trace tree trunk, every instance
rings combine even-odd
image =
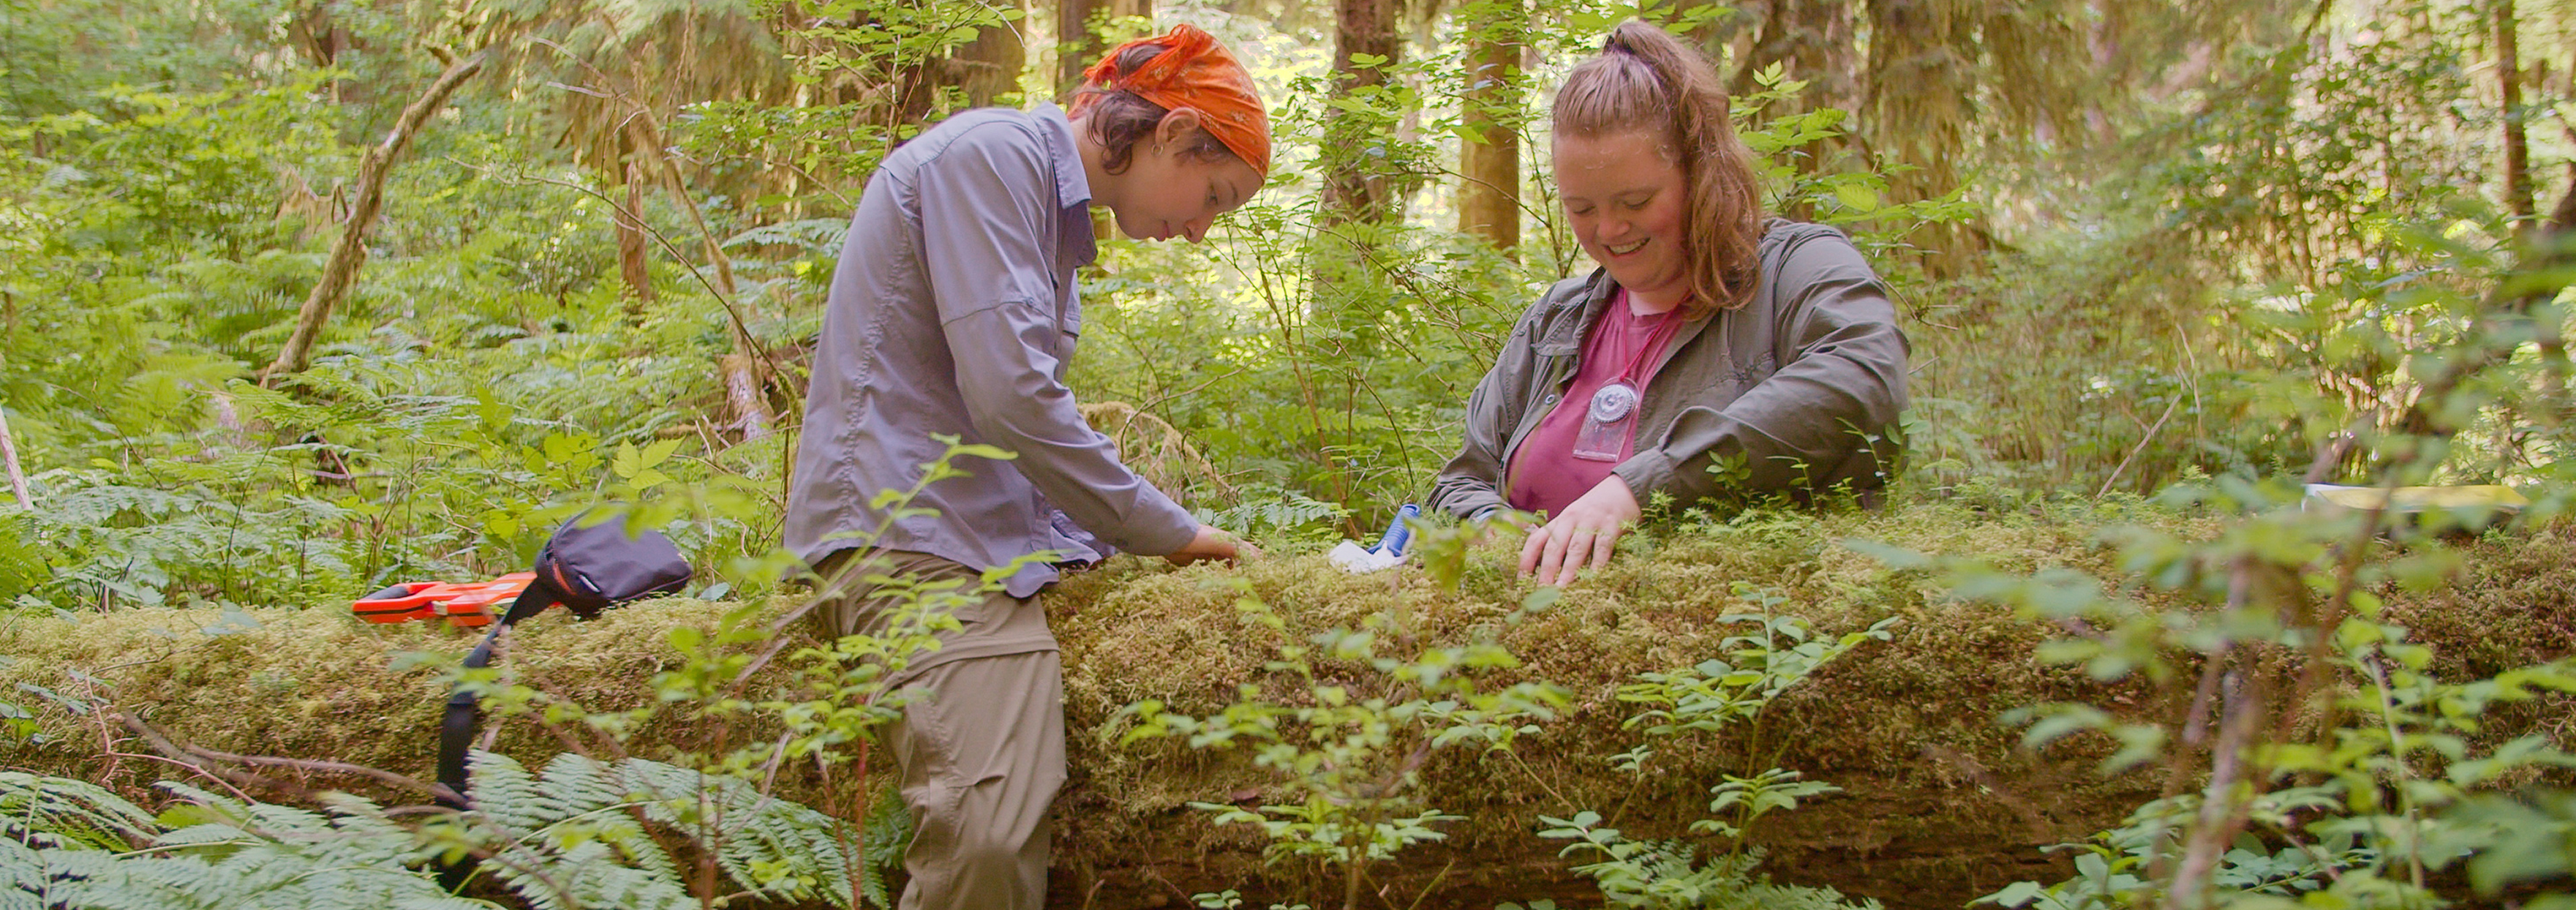
[[[1727,49],[1746,33],[1759,14],[1754,9],[1768,4],[1760,2],[1727,2],[1723,0],[1678,0],[1673,6],[1673,23],[1688,26],[1681,34],[1685,42],[1701,51],[1715,65],[1728,59]]]
[[[297,324],[277,359],[260,376],[264,384],[273,382],[279,374],[303,371],[309,364],[311,350],[332,311],[346,295],[367,256],[365,240],[380,212],[385,179],[418,130],[464,80],[482,68],[486,54],[478,53],[448,68],[419,99],[405,109],[382,144],[367,153],[360,164],[357,194],[347,224],[329,257],[322,277],[300,309]]]
[[[1056,12],[1056,45],[1057,63],[1054,81],[1058,103],[1069,104],[1074,93],[1082,83],[1084,70],[1093,64],[1106,49],[1106,44],[1095,26],[1110,5],[1104,0],[1058,0]]]
[[[1521,222],[1519,201],[1520,165],[1518,130],[1521,99],[1519,64],[1526,19],[1521,0],[1480,0],[1460,11],[1470,19],[1469,86],[1464,99],[1463,118],[1469,136],[1460,143],[1462,183],[1459,200],[1459,231],[1481,235],[1498,248],[1509,250],[1518,246]]]
[[[1109,18],[1151,18],[1154,14],[1153,0],[1057,0],[1057,66],[1055,84],[1059,99],[1068,101],[1083,80],[1083,72],[1098,61],[1114,43],[1102,27]]]
[[[1759,22],[1750,26],[1744,52],[1732,73],[1727,75],[1729,94],[1740,97],[1764,91],[1756,76],[1776,65],[1785,79],[1808,82],[1804,92],[1773,102],[1761,113],[1764,120],[1831,107],[1860,115],[1859,75],[1864,69],[1855,38],[1854,8],[1836,0],[1769,0]],[[1779,157],[1804,176],[1837,168],[1830,159],[1855,144],[1858,137],[1847,132]],[[1803,220],[1815,219],[1820,213],[1801,200],[1791,200],[1780,214]],[[1851,131],[1857,117],[1843,128]]]
[[[620,274],[629,291],[629,315],[638,317],[655,299],[649,268],[648,242],[640,220],[643,211],[639,184],[643,177],[637,164],[629,163],[623,170],[625,205],[613,218],[619,254]]]
[[[1774,113],[1790,113],[1832,106],[1857,113],[1860,64],[1852,5],[1834,0],[1769,0],[1759,25],[1754,28],[1749,49],[1728,79],[1729,94],[1744,95],[1760,90],[1754,75],[1772,65],[1782,66],[1786,78],[1809,82],[1807,90],[1787,108]]]
[[[2502,119],[2506,201],[2513,216],[2516,237],[2529,237],[2534,214],[2533,188],[2528,165],[2528,148],[2522,99],[2515,0],[2495,0],[2493,12]]]
[[[764,392],[773,373],[766,354],[750,336],[743,314],[738,309],[738,288],[728,257],[685,187],[677,162],[664,151],[658,122],[641,109],[628,123],[631,142],[639,154],[658,164],[660,181],[677,206],[690,215],[716,277],[713,287],[728,312],[732,350],[719,360],[719,373],[733,417],[732,426],[746,440],[766,437],[776,422]]]
[[[1871,0],[1867,8],[1870,49],[1865,86],[1851,110],[1862,127],[1850,137],[1865,151],[1890,157],[1907,168],[1887,170],[1887,203],[1906,203],[1941,197],[1958,189],[1962,182],[1961,160],[1981,116],[1972,104],[1977,95],[1978,33],[1991,25],[1960,5],[1930,0]],[[1925,225],[1906,235],[1928,273],[1937,279],[1959,275],[1979,266],[1988,235],[1974,220]]]
[[[1113,43],[1100,27],[1106,18],[1151,18],[1155,12],[1152,0],[1057,0],[1057,67],[1055,83],[1059,103],[1069,105],[1074,93],[1082,85],[1084,71],[1100,60]],[[1112,221],[1106,209],[1094,209],[1092,213],[1093,231],[1096,240],[1109,240],[1113,233]],[[1101,268],[1096,262],[1091,268]]]
[[[952,110],[992,105],[999,96],[1018,90],[1019,78],[1026,65],[1027,50],[1017,30],[1024,17],[979,29],[976,38],[952,48],[947,56],[930,60],[906,75],[899,112],[903,122],[922,123],[943,117]],[[995,6],[1025,12],[1028,0],[1005,0]]]
[[[1379,117],[1337,109],[1330,116],[1326,131],[1324,206],[1329,221],[1383,221],[1393,214],[1394,194],[1382,163],[1387,160],[1384,143],[1394,124],[1379,122]],[[1389,71],[1401,58],[1398,6],[1393,0],[1336,0],[1335,56],[1332,83],[1336,97],[1349,98],[1386,83]]]

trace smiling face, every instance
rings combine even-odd
[[[1199,243],[1217,216],[1238,207],[1263,185],[1262,175],[1249,164],[1206,137],[1199,129],[1197,111],[1180,107],[1164,118],[1151,135],[1136,141],[1129,167],[1110,178],[1117,184],[1102,196],[1122,234],[1139,239],[1166,240],[1178,237]]]
[[[1606,268],[1642,312],[1658,312],[1678,305],[1691,294],[1684,223],[1687,206],[1686,177],[1658,137],[1646,130],[1632,130],[1597,136],[1559,134],[1554,141],[1554,173],[1568,221],[1583,250]]]

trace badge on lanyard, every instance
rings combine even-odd
[[[1593,394],[1584,420],[1573,443],[1572,453],[1575,458],[1594,461],[1619,461],[1628,441],[1633,435],[1635,419],[1641,397],[1639,390],[1624,377],[1604,385]]]
[[[1679,322],[1679,307],[1666,312],[1619,377],[1603,385],[1593,394],[1570,452],[1575,458],[1590,461],[1613,462],[1620,460],[1633,436],[1642,399],[1638,374],[1646,359],[1659,351]]]

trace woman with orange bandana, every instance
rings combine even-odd
[[[1065,776],[1060,662],[1038,596],[1064,562],[1090,562],[1122,550],[1184,562],[1245,556],[1249,548],[1191,515],[1123,464],[1111,442],[1084,422],[1064,377],[1082,322],[1074,271],[1095,259],[1090,209],[1105,208],[1129,237],[1199,241],[1217,216],[1242,204],[1263,185],[1270,157],[1267,117],[1246,70],[1207,32],[1187,25],[1116,48],[1088,72],[1068,111],[983,109],[957,114],[901,146],[873,174],[851,226],[828,296],[783,536],[826,582],[809,615],[827,638],[878,630],[900,584],[1000,580],[1000,588],[954,611],[960,628],[892,672],[890,686],[922,690],[884,734],[916,825],[901,909],[1041,907],[1049,859],[1049,806]],[[879,492],[910,489],[946,448],[943,437],[1010,450],[1013,460],[968,460],[894,513]]]

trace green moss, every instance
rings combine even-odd
[[[1986,513],[1920,503],[1888,514],[1770,515],[1665,530],[1636,540],[1639,553],[1572,587],[1558,605],[1515,626],[1503,622],[1530,589],[1510,572],[1514,551],[1500,544],[1477,550],[1459,593],[1441,591],[1415,571],[1348,576],[1315,557],[1276,558],[1233,570],[1128,559],[1070,577],[1044,599],[1064,652],[1073,783],[1059,805],[1059,887],[1169,894],[1156,878],[1203,890],[1240,885],[1261,894],[1259,846],[1247,831],[1215,829],[1181,804],[1262,794],[1274,781],[1236,756],[1191,751],[1166,741],[1116,748],[1118,709],[1146,697],[1203,714],[1233,700],[1238,683],[1277,684],[1262,667],[1284,636],[1239,614],[1233,575],[1289,622],[1285,640],[1391,613],[1419,647],[1496,635],[1526,662],[1512,677],[1552,679],[1573,693],[1572,710],[1509,755],[1444,754],[1424,769],[1425,802],[1471,818],[1388,874],[1391,881],[1474,893],[1513,897],[1583,893],[1533,831],[1536,816],[1594,808],[1643,836],[1678,835],[1719,773],[1781,765],[1847,791],[1781,817],[1763,835],[1780,880],[1832,886],[1900,906],[1951,906],[2015,879],[2048,876],[2037,848],[2103,828],[2165,784],[2159,775],[2101,779],[2092,769],[2109,744],[2076,737],[2042,754],[2026,751],[1998,714],[2037,701],[2079,699],[2144,711],[2172,697],[2140,683],[2106,686],[2030,657],[2051,630],[1990,606],[1944,600],[1928,578],[1887,569],[1837,542],[1862,537],[1927,552],[1974,553],[2009,571],[2061,566],[2114,575],[2091,513]],[[185,741],[221,751],[330,759],[428,777],[440,696],[431,669],[390,670],[406,652],[463,653],[472,637],[427,625],[369,626],[328,605],[252,611],[257,628],[210,636],[215,613],[144,609],[67,620],[21,616],[0,626],[0,692],[36,713],[54,742],[0,748],[0,763],[129,787],[181,774],[115,729],[17,690],[19,682],[131,709]],[[1775,703],[1756,744],[1740,738],[1675,744],[1644,782],[1615,773],[1603,757],[1633,745],[1614,687],[1636,673],[1683,666],[1716,654],[1723,615],[1749,608],[1728,591],[1737,580],[1769,587],[1827,634],[1898,616],[1893,641],[1867,644]],[[2550,529],[2473,543],[2455,585],[2420,596],[2391,591],[2388,613],[2441,651],[2445,675],[2492,672],[2576,651],[2570,531]],[[645,705],[651,676],[679,659],[665,638],[672,626],[711,627],[728,604],[669,599],[634,605],[587,624],[550,612],[518,632],[508,663],[537,687],[602,711]],[[629,748],[649,758],[707,745],[705,727],[664,718],[644,725]],[[505,727],[499,748],[532,763],[564,745],[522,722]],[[2514,708],[2509,726],[2570,734],[2566,702]],[[781,774],[785,795],[825,807],[842,801],[802,768]],[[2192,536],[2215,528],[2209,519],[2149,512],[2117,516]],[[361,780],[312,777],[305,784],[368,790]],[[775,669],[754,688],[786,683]]]

